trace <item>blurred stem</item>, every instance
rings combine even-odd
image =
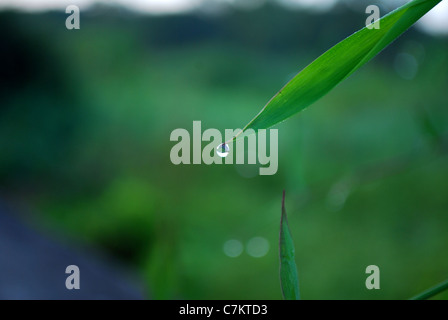
[[[448,279],[443,282],[411,298],[410,300],[425,300],[430,298],[442,292],[447,289],[448,289]]]

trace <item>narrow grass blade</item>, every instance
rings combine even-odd
[[[284,203],[285,199],[285,193],[283,190],[282,211],[280,229],[280,277],[283,296],[285,300],[299,300],[298,274],[296,265],[295,260],[295,253],[294,246],[289,227]]]
[[[255,130],[268,128],[288,118],[302,110],[325,95],[338,84],[370,60],[397,38],[432,8],[442,0],[412,0],[380,19],[380,29],[369,29],[365,27],[337,44],[324,53],[298,74],[271,99],[254,119],[247,124],[242,131],[250,128]]]
[[[448,289],[448,279],[443,282],[419,294],[411,298],[410,300],[425,300],[430,298]]]

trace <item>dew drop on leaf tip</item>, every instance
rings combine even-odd
[[[217,155],[220,157],[227,157],[227,156],[229,153],[229,148],[228,144],[224,143],[222,143],[216,148],[217,152]]]

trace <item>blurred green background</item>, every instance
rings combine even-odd
[[[405,299],[448,277],[448,162],[447,155],[448,114],[446,92],[448,85],[448,38],[413,28],[362,69],[313,106],[275,128],[279,129],[279,170],[275,176],[258,176],[252,165],[173,165],[170,161],[170,132],[178,127],[191,131],[193,120],[202,120],[202,128],[239,128],[245,125],[288,80],[324,51],[365,25],[365,6],[350,6],[348,0],[327,11],[293,10],[270,2],[251,10],[232,5],[174,15],[143,15],[115,5],[96,5],[81,13],[81,30],[66,30],[64,10],[33,13],[6,10],[0,11],[0,55],[2,63],[0,94],[0,197],[33,210],[33,224],[100,248],[142,274],[148,299],[282,299],[278,271],[278,239],[282,190],[286,189],[286,206],[295,243],[302,298],[306,299]],[[373,263],[381,269],[381,290],[367,290],[365,268]]]

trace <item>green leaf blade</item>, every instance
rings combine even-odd
[[[298,300],[300,299],[297,267],[295,261],[295,252],[294,245],[289,227],[284,203],[285,197],[285,192],[283,192],[282,209],[280,228],[280,277],[283,296],[285,300]]]
[[[320,56],[298,74],[277,93],[265,106],[256,117],[247,124],[243,130],[250,129],[265,129],[283,121],[304,109],[325,95],[341,82],[374,57],[442,0],[415,0],[411,1],[380,19],[380,29],[369,29],[365,27],[337,44]]]
[[[448,290],[448,280],[446,280],[429,289],[411,298],[410,300],[425,300],[429,299],[442,292],[446,290]]]

